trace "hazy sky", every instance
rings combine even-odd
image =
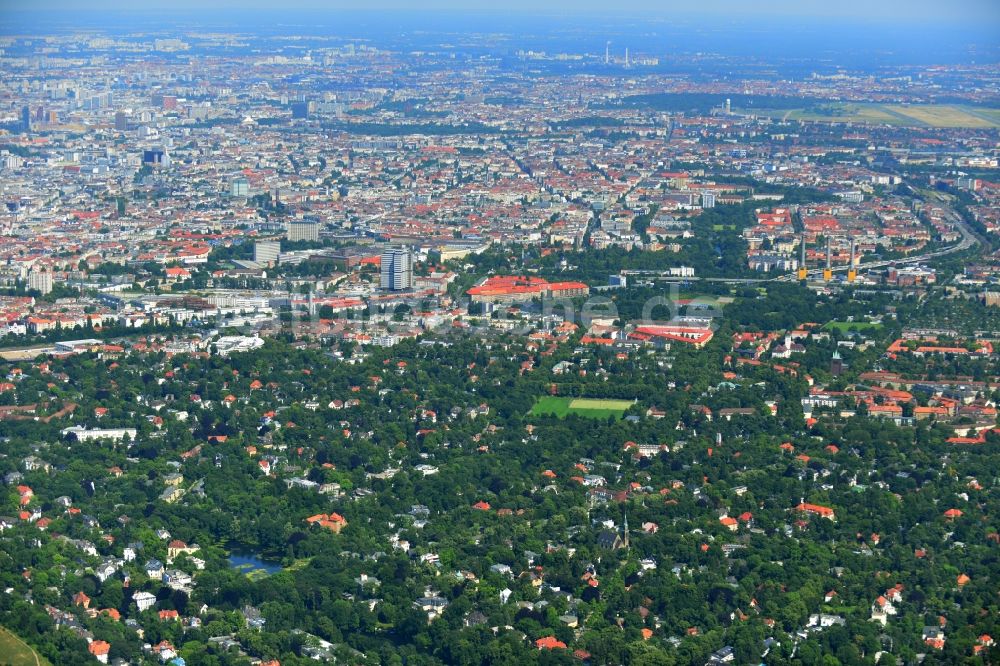
[[[1000,0],[701,0],[697,2],[670,0],[189,0],[33,0],[0,0],[0,19],[5,11],[53,11],[176,12],[194,14],[210,9],[293,11],[297,9],[335,11],[344,9],[366,11],[386,10],[552,14],[608,13],[658,16],[708,14],[724,18],[753,19],[781,18],[798,19],[832,18],[854,20],[861,22],[878,21],[969,23],[984,28],[984,23],[995,27],[1000,41]]]

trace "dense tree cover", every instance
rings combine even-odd
[[[749,176],[737,175],[720,175],[713,178],[715,182],[746,185],[753,192],[761,194],[783,194],[781,204],[800,204],[835,200],[834,194],[813,187],[797,186],[791,186],[765,182]]]
[[[745,327],[755,330],[776,330],[792,328],[805,322],[824,323],[831,321],[847,321],[851,318],[861,321],[865,315],[882,316],[886,311],[886,307],[893,303],[890,296],[879,294],[866,299],[854,298],[852,294],[844,292],[826,297],[819,297],[803,285],[796,283],[769,283],[764,293],[758,296],[748,289],[737,293],[744,297],[725,309],[726,320],[738,327]]]
[[[208,638],[231,635],[252,656],[303,664],[304,631],[338,645],[342,660],[351,663],[573,663],[568,651],[538,651],[531,641],[548,635],[591,653],[595,663],[700,664],[715,650],[730,644],[740,664],[760,661],[766,638],[774,638],[767,664],[871,664],[884,649],[908,663],[927,651],[931,663],[984,662],[970,656],[979,634],[997,635],[997,493],[1000,441],[962,448],[945,442],[951,431],[929,420],[909,428],[863,416],[804,425],[799,399],[809,390],[805,375],[828,380],[829,357],[848,332],[835,331],[800,357],[798,376],[729,363],[732,331],[773,329],[884,312],[886,302],[819,296],[793,283],[737,293],[711,343],[704,348],[619,354],[615,349],[579,347],[578,335],[541,353],[535,342],[503,334],[466,336],[456,333],[356,353],[345,363],[321,351],[272,340],[255,353],[220,356],[133,354],[114,359],[85,354],[50,360],[45,371],[24,362],[13,400],[78,404],[71,417],[42,421],[1,420],[0,476],[18,469],[50,524],[45,532],[22,522],[1,535],[0,584],[14,591],[0,599],[0,619],[57,663],[75,663],[85,648],[69,629],[54,630],[44,605],[71,608],[70,596],[84,590],[96,608],[114,608],[139,622],[149,643],[170,639],[190,664],[245,664],[245,657],[223,652]],[[149,557],[166,561],[166,542],[154,532],[200,545],[205,567],[190,598],[146,577],[141,566]],[[528,416],[536,397],[550,394],[635,400],[626,420]],[[142,645],[133,631],[106,617],[90,618],[75,610],[83,626],[125,658],[138,659]],[[144,544],[125,588],[119,575],[100,583],[93,568],[133,541]],[[135,442],[75,442],[59,435],[66,425],[137,428]],[[841,349],[854,374],[871,365],[900,324],[888,321],[867,333],[877,344],[868,349]],[[287,567],[278,574],[249,577],[227,565],[232,548],[254,551]],[[156,594],[159,608],[194,616],[207,604],[200,628],[161,621],[153,610],[139,614],[130,599],[142,589]],[[869,620],[872,601],[896,583],[905,586],[898,613],[884,627]],[[630,548],[609,551],[598,544],[605,520],[619,527],[628,516]],[[948,644],[938,653],[923,646],[920,628],[946,616]],[[449,602],[442,615],[431,623],[413,601],[433,592]],[[339,534],[305,523],[306,517],[335,511],[348,521]],[[845,625],[803,633],[809,615],[824,611],[844,617]],[[941,371],[996,374],[996,365],[941,360]],[[167,474],[182,472],[184,496],[172,504],[160,499]],[[900,317],[943,308],[935,298],[894,304]],[[802,500],[835,508],[835,522],[791,511]],[[341,496],[287,485],[292,477],[341,485]],[[241,610],[257,607],[267,621],[262,632],[246,628]],[[625,442],[666,445],[661,454],[637,459]],[[602,475],[610,500],[570,477]],[[17,515],[16,483],[2,488],[3,514]],[[30,454],[51,462],[52,470],[25,471],[22,460]],[[618,301],[625,311],[636,308],[640,297],[622,291]],[[755,410],[727,421],[718,411],[735,406]],[[86,556],[71,539],[92,542],[99,556]],[[734,533],[718,517],[746,515]],[[64,495],[82,514],[67,514],[55,499]],[[465,626],[473,610],[483,614],[484,625]],[[568,360],[575,370],[555,375],[553,367]],[[559,618],[569,613],[580,619],[575,630]],[[645,416],[651,406],[664,411],[663,419]],[[942,513],[951,507],[963,513],[950,521]],[[173,564],[194,571],[183,555]]]

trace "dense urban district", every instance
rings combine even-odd
[[[993,65],[833,68],[788,75],[776,64],[701,53],[664,57],[615,44],[590,54],[511,47],[494,35],[443,36],[407,46],[329,37],[198,32],[117,34],[88,31],[0,39],[0,608],[0,663],[39,664],[291,665],[296,664],[987,664],[1000,662],[1000,351],[1000,69]]]

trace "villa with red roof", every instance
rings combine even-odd
[[[348,521],[342,516],[332,511],[330,514],[317,514],[306,518],[306,522],[312,525],[318,525],[335,533],[339,534],[343,528],[348,525]]]
[[[101,664],[108,664],[108,656],[111,647],[109,643],[99,640],[94,640],[88,646],[88,650]]]
[[[794,508],[797,511],[815,515],[832,520],[835,520],[835,513],[833,509],[829,507],[802,502]]]
[[[566,644],[558,640],[553,636],[548,636],[546,637],[540,638],[535,641],[535,645],[539,650],[546,649],[550,650],[555,649],[565,649],[567,648]]]

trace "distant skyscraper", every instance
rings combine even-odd
[[[169,167],[169,157],[164,149],[152,149],[143,152],[143,165],[154,167]]]
[[[411,289],[413,285],[412,256],[408,248],[388,248],[381,254],[381,278],[380,285],[382,289],[397,291]]]
[[[306,119],[309,115],[309,104],[306,102],[298,102],[291,105],[292,115],[292,119]]]
[[[731,100],[732,99],[728,98],[725,101],[725,113],[727,114],[731,114]]]
[[[234,197],[249,197],[249,181],[243,177],[237,177],[230,184],[230,195]]]
[[[122,111],[118,111],[115,115],[115,131],[126,131],[128,126],[128,119],[127,114]]]
[[[21,111],[21,120],[22,126],[25,131],[31,131],[32,125],[33,120],[31,111],[30,106],[25,105]]]

